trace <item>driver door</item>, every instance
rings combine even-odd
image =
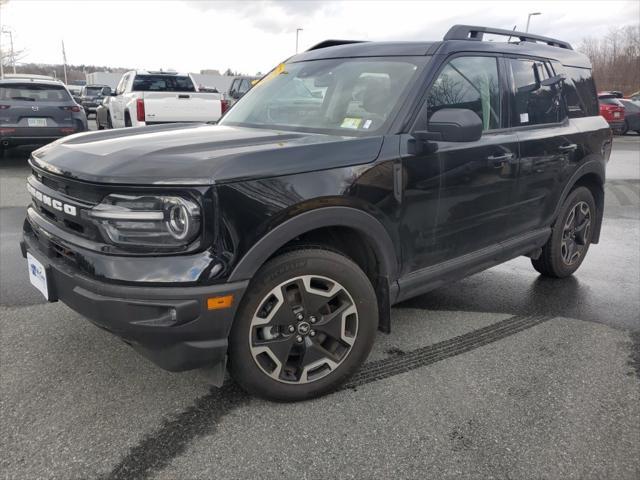
[[[483,124],[483,134],[479,140],[470,142],[428,141],[413,154],[404,154],[402,160],[405,178],[403,228],[411,234],[406,236],[405,273],[425,268],[487,248],[494,247],[509,237],[507,221],[512,204],[517,181],[518,140],[516,135],[507,129],[507,90],[502,72],[503,61],[498,57],[467,54],[446,59],[430,86],[420,119],[430,118],[435,111],[445,108],[469,109],[478,114]],[[415,130],[428,130],[428,126],[416,125]]]

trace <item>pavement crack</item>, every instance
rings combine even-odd
[[[164,420],[159,429],[143,438],[139,444],[131,448],[129,452],[108,474],[101,476],[101,480],[145,479],[168,466],[175,458],[184,453],[195,438],[214,433],[221,419],[237,408],[249,402],[251,397],[245,393],[234,382],[228,382],[220,389],[214,388],[206,395],[197,399],[194,404],[173,418]],[[350,389],[410,371],[472,350],[505,338],[551,319],[546,316],[514,316],[490,325],[444,341],[410,351],[394,350],[391,357],[367,363],[345,384],[338,391]]]

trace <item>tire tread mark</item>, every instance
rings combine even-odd
[[[469,351],[494,342],[547,321],[552,318],[545,316],[515,316],[453,338],[408,352],[401,356],[387,358],[365,364],[340,390],[351,389],[371,382],[380,380],[416,369]]]
[[[208,394],[196,399],[194,404],[172,418],[165,419],[159,429],[143,437],[111,471],[98,477],[103,480],[132,479],[145,479],[167,467],[173,459],[184,453],[195,438],[213,434],[223,417],[239,407],[249,402],[251,398],[231,381],[219,389],[213,388]],[[553,318],[544,316],[513,316],[485,327],[471,331],[459,336],[407,352],[401,356],[387,358],[367,363],[344,385],[338,391],[350,389],[420,368],[469,351],[502,339],[542,323]]]

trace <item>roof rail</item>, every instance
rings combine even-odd
[[[359,43],[364,43],[364,41],[358,40],[325,40],[311,47],[307,51],[317,50],[319,49],[331,47],[341,45]]]
[[[459,25],[454,25],[449,30],[442,40],[465,40],[482,41],[484,34],[491,34],[518,38],[522,42],[542,42],[551,46],[573,50],[572,46],[567,42],[547,37],[516,31],[481,26]]]

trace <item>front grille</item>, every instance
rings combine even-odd
[[[87,211],[97,204],[104,194],[98,191],[93,191],[85,185],[81,187],[71,181],[67,182],[63,179],[54,177],[34,170],[32,175],[28,178],[28,189],[32,197],[31,205],[39,214],[61,229],[73,235],[82,237],[95,242],[102,242],[102,237],[98,229],[92,221],[88,219]]]

